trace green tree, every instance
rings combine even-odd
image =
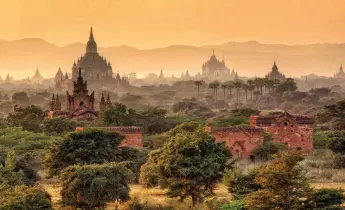
[[[258,173],[255,178],[255,183],[261,185],[262,189],[248,194],[246,198],[245,197],[247,209],[280,209],[284,210],[299,209],[303,209],[304,202],[309,196],[312,190],[307,182],[304,171],[298,164],[304,157],[299,153],[289,153],[285,152],[278,155],[276,159],[273,160],[268,164],[260,168]]]
[[[41,132],[41,124],[46,116],[47,113],[37,106],[32,105],[24,108],[18,107],[15,108],[13,113],[10,113],[6,119],[6,122],[11,126],[19,126],[23,127],[24,130],[26,130],[34,132]]]
[[[48,175],[56,175],[63,169],[71,165],[98,164],[115,161],[119,160],[118,155],[120,153],[119,146],[124,137],[118,133],[114,132],[107,132],[99,130],[91,130],[93,129],[80,132],[74,132],[70,133],[66,136],[60,141],[56,141],[48,150],[47,156],[45,157],[44,164],[48,169]]]
[[[71,120],[65,117],[55,117],[51,119],[48,119],[48,118],[43,121],[43,131],[48,135],[62,135],[75,130],[77,126],[81,126],[83,125],[82,123]]]
[[[262,186],[259,184],[255,183],[255,178],[259,171],[256,167],[255,169],[250,170],[246,173],[244,173],[234,170],[230,170],[224,175],[223,179],[223,183],[227,186],[228,190],[228,192],[232,194],[236,199],[242,199],[248,194],[255,191],[259,190]]]
[[[106,125],[119,126],[131,126],[135,124],[135,120],[137,115],[135,110],[133,109],[128,109],[127,111],[127,107],[124,105],[119,103],[115,103],[114,105],[110,107],[103,113],[102,118],[104,122]]]
[[[294,79],[290,78],[287,78],[286,81],[285,81],[278,85],[276,91],[281,94],[282,94],[287,91],[293,91],[297,90],[297,86],[295,82],[294,83]]]
[[[85,209],[105,208],[107,202],[115,201],[122,202],[129,200],[129,193],[130,189],[128,183],[132,178],[132,173],[130,170],[118,163],[106,163],[108,164],[96,165],[98,164],[80,166],[76,165],[65,168],[61,173],[60,177],[62,185],[61,194],[63,204]]]
[[[265,132],[264,136],[264,140],[263,144],[262,144],[253,150],[252,154],[256,157],[255,158],[263,161],[267,161],[272,159],[275,154],[277,154],[287,148],[286,147],[284,144],[278,144],[273,142],[273,139],[271,134]]]
[[[224,142],[217,142],[205,131],[203,126],[195,122],[188,122],[180,125],[168,132],[169,138],[168,142],[163,147],[161,150],[157,151],[156,158],[158,160],[157,165],[160,171],[160,175],[168,180],[168,197],[179,197],[181,201],[190,196],[194,206],[198,201],[202,200],[202,196],[208,193],[212,193],[215,185],[222,178],[224,170],[225,170],[227,161],[230,156]]]

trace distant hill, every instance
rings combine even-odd
[[[248,42],[230,42],[219,45],[199,46],[201,47],[179,45],[175,45],[163,48],[159,48],[146,50],[139,50],[135,48],[127,46],[113,47],[99,47],[98,51],[111,61],[114,72],[120,71],[128,73],[134,71],[139,75],[145,75],[148,73],[159,73],[162,68],[165,75],[175,74],[175,76],[180,76],[181,72],[188,70],[193,74],[201,70],[201,64],[209,58],[214,48],[216,56],[220,59],[224,58],[229,68],[234,68],[242,76],[262,76],[271,69],[274,60],[276,61],[280,70],[288,76],[294,77],[313,73],[332,76],[338,69],[341,63],[345,63],[345,44],[323,44],[301,45],[263,44],[254,41]],[[41,39],[33,38],[13,41],[8,41],[0,40],[0,75],[3,77],[9,72],[17,78],[22,78],[33,75],[36,69],[39,68],[41,73],[44,77],[52,77],[60,66],[64,72],[71,72],[71,68],[74,61],[85,52],[86,44],[79,43],[75,43],[62,47],[57,46]],[[101,40],[97,40],[99,45],[101,45]]]

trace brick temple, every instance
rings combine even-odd
[[[225,141],[227,147],[231,152],[234,156],[250,158],[253,150],[263,143],[264,139],[264,129],[257,127],[244,126],[242,127],[214,127],[206,126],[205,130],[209,132],[217,141]]]
[[[293,150],[298,150],[309,151],[313,149],[313,130],[314,120],[312,116],[306,115],[294,115],[284,112],[283,114],[277,115],[269,115],[265,116],[261,115],[251,116],[250,121],[251,126],[261,127],[267,132],[273,135],[274,142],[278,143],[282,143],[286,145],[288,149]]]
[[[205,130],[209,132],[217,141],[225,141],[227,146],[234,156],[255,159],[252,153],[254,149],[263,144],[265,131],[272,134],[274,143],[278,143],[285,144],[289,150],[294,150],[311,151],[313,148],[313,129],[314,121],[312,117],[307,115],[294,115],[284,112],[283,114],[275,115],[254,115],[250,117],[250,126],[232,127],[218,127],[206,126]]]

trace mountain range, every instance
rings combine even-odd
[[[228,67],[238,72],[240,76],[263,76],[270,70],[275,60],[280,71],[289,77],[295,77],[305,75],[312,73],[323,75],[331,76],[338,71],[340,65],[345,62],[345,43],[337,44],[283,45],[285,44],[264,44],[254,41],[247,42],[230,42],[218,45],[196,46],[178,45],[174,45],[162,48],[140,50],[130,46],[108,47],[99,47],[98,52],[110,61],[113,67],[113,71],[123,73],[136,72],[139,77],[142,77],[149,73],[154,73],[159,74],[161,68],[166,76],[170,76],[173,74],[178,77],[183,72],[187,70],[193,75],[201,70],[201,65],[211,57],[213,48],[216,56],[221,60],[224,59]],[[61,47],[38,38],[28,38],[14,41],[10,41],[0,40],[0,74],[3,78],[8,73],[16,78],[24,78],[28,76],[32,76],[37,68],[44,77],[53,77],[60,66],[62,71],[70,73],[73,61],[78,59],[85,51],[86,45],[82,43],[75,43]]]

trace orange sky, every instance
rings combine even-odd
[[[167,46],[173,44],[182,44],[197,45],[216,44],[231,41],[240,41],[255,40],[266,43],[304,44],[322,42],[345,42],[345,0],[0,0],[0,39],[11,40],[32,37],[41,38],[58,45],[66,45],[76,41],[86,43],[90,25],[94,27],[96,40],[100,46],[109,46],[128,45],[143,49]]]

